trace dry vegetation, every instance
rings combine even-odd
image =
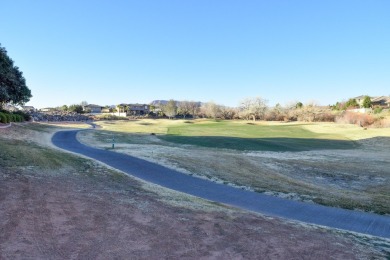
[[[326,123],[307,124],[297,123],[259,123],[248,125],[245,121],[221,122],[205,120],[188,121],[176,120],[140,120],[129,122],[101,122],[102,130],[79,133],[79,138],[82,142],[102,148],[111,148],[112,137],[115,137],[116,151],[125,153],[159,163],[186,173],[219,182],[273,195],[339,207],[371,211],[382,214],[390,214],[390,178],[388,168],[390,154],[386,152],[390,147],[390,130],[385,128],[364,130],[353,125]],[[289,143],[276,150],[261,150],[263,142],[256,146],[250,144],[259,141],[248,137],[259,133],[268,140],[267,146],[271,141],[271,148],[281,140]],[[243,139],[231,140],[233,149],[216,148],[229,136],[239,135]],[[300,140],[300,145],[307,149],[291,149],[295,145],[294,140]],[[195,144],[201,139],[208,140],[201,146]],[[272,139],[276,136],[286,138],[289,134],[292,139]],[[212,128],[221,124],[225,131]],[[238,147],[243,143],[254,150]],[[252,127],[254,132],[245,132],[246,127]],[[209,138],[217,134],[220,136],[216,139]],[[262,127],[268,127],[266,131],[261,133]],[[279,130],[288,126],[286,132]],[[320,144],[326,147],[311,147]],[[166,133],[173,133],[167,139]],[[182,136],[189,137],[182,142]],[[282,151],[285,147],[291,150]],[[149,135],[154,132],[158,135]]]
[[[386,240],[335,231],[266,217],[229,208],[142,182],[89,160],[56,150],[51,148],[49,141],[52,134],[59,127],[32,124],[0,129],[0,228],[0,258],[31,258],[60,259],[83,258],[104,259],[111,258],[124,259],[130,257],[137,259],[170,259],[175,258],[198,259],[220,258],[227,259],[257,259],[261,258],[278,259],[292,258],[309,259],[356,259],[385,258],[389,255],[390,245]]]

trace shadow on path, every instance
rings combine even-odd
[[[235,137],[213,136],[184,136],[168,134],[169,135],[161,135],[157,137],[163,140],[174,143],[194,145],[204,147],[228,149],[233,149],[243,151],[247,150],[254,151],[272,151],[276,152],[283,151],[305,151],[331,149],[353,149],[359,147],[359,146],[356,142],[349,140],[320,139],[310,138],[283,138],[285,137],[271,138],[267,137],[261,138],[241,138]]]

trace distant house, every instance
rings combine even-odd
[[[119,104],[117,107],[117,111],[121,113],[125,113],[129,116],[135,115],[133,116],[145,115],[149,114],[150,110],[150,105],[146,104]]]
[[[88,105],[83,106],[83,111],[87,113],[94,113],[92,114],[101,113],[102,111],[102,110],[104,107],[98,105],[90,104]]]
[[[12,112],[18,111],[18,108],[15,106],[10,104],[6,104],[2,107],[6,110]]]
[[[22,110],[25,112],[33,112],[37,110],[32,106],[22,106]]]
[[[371,99],[371,103],[373,107],[379,107],[386,108],[390,107],[390,96],[379,96],[381,97],[376,97]]]
[[[364,98],[368,95],[362,95],[354,98],[352,98],[356,100],[356,101],[359,105],[361,108],[363,105]],[[372,99],[372,97],[369,98]]]
[[[47,107],[45,108],[41,108],[40,111],[43,112],[50,112],[56,110],[53,108]]]
[[[149,114],[150,110],[150,105],[144,104],[130,104],[128,105],[127,114],[132,115],[145,115]]]

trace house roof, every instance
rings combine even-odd
[[[103,108],[103,106],[92,104],[90,104],[83,107],[89,107],[90,108],[94,107],[95,108]]]
[[[388,96],[382,96],[378,97],[371,99],[371,102],[379,102],[390,103],[390,97]]]
[[[361,95],[359,96],[352,98],[354,99],[363,99],[368,95]],[[368,96],[372,99],[373,97]]]
[[[22,106],[22,109],[27,110],[34,110],[36,109],[32,106]]]

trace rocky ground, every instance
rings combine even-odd
[[[32,112],[30,113],[31,117],[34,122],[60,122],[67,121],[71,122],[82,121],[82,122],[91,120],[91,116],[87,115],[80,114],[73,112],[64,112],[57,111],[53,112]]]

